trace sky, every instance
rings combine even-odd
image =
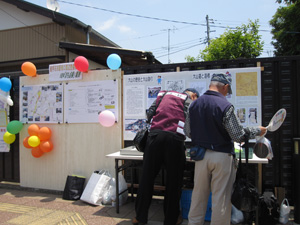
[[[168,0],[131,0],[127,1],[121,0],[57,0],[59,7],[59,12],[75,18],[88,25],[92,26],[92,28],[124,49],[128,49],[152,52],[156,59],[164,64],[171,63],[182,63],[186,62],[185,57],[189,55],[195,57],[207,46],[207,16],[208,18],[210,30],[209,35],[210,39],[217,38],[226,31],[226,28],[234,28],[239,27],[243,24],[248,24],[250,20],[254,21],[258,19],[260,27],[259,35],[261,35],[264,42],[264,49],[261,57],[273,57],[272,35],[270,32],[272,28],[269,23],[278,8],[285,4],[279,4],[272,0],[191,0],[180,1]],[[47,0],[25,0],[46,8],[47,6]]]

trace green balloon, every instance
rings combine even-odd
[[[16,134],[20,132],[23,127],[23,125],[20,121],[16,120],[12,120],[14,121],[9,122],[7,126],[7,131],[12,134]]]

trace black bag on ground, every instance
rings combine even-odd
[[[79,177],[74,175],[70,176],[70,174],[67,178],[63,194],[63,199],[68,200],[79,200],[83,192],[85,179],[84,177]]]
[[[246,137],[245,146],[246,170],[246,174],[244,175],[242,170],[241,153],[241,151],[239,155],[239,165],[236,177],[236,180],[233,187],[233,192],[231,197],[231,201],[234,206],[238,209],[244,212],[251,212],[255,210],[256,210],[258,203],[258,196],[259,198],[258,192],[255,186],[251,184],[249,180],[248,179],[248,161],[249,145],[248,140]]]
[[[147,140],[148,134],[148,128],[146,127],[138,131],[134,139],[133,138],[133,142],[137,150],[141,152],[144,152]]]
[[[231,198],[232,204],[238,209],[244,212],[250,212],[256,210],[258,202],[258,194],[257,190],[247,179],[243,178],[240,178],[235,182],[234,187],[234,191]]]
[[[263,224],[274,225],[279,223],[280,209],[279,204],[277,201],[277,199],[272,192],[264,192],[264,194],[259,198],[258,209],[258,220],[259,224]]]

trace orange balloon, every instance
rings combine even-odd
[[[42,151],[46,153],[46,152],[50,152],[53,148],[53,144],[51,140],[50,142],[49,140],[47,141],[42,141],[39,146]]]
[[[41,157],[44,153],[45,152],[41,151],[42,150],[38,147],[34,147],[36,148],[32,148],[31,152],[32,156],[35,156],[33,157],[37,158]]]
[[[46,127],[42,127],[38,132],[38,136],[41,141],[45,141],[50,139],[52,133],[50,128]]]
[[[38,136],[38,133],[40,129],[38,125],[34,124],[30,125],[28,128],[28,132],[30,136]]]
[[[29,62],[24,62],[21,67],[22,72],[26,75],[29,76],[36,76],[36,67],[33,63]]]
[[[28,143],[29,136],[23,139],[23,146],[26,148],[32,148]]]

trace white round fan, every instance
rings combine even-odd
[[[47,0],[47,3],[46,4],[48,9],[53,10],[51,11],[59,12],[59,10],[60,8],[58,3],[57,0]]]

